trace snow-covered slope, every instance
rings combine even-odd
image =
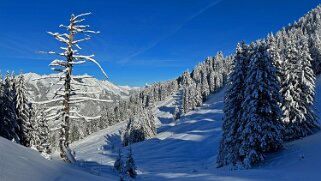
[[[22,146],[11,142],[1,137],[0,138],[0,181],[90,181],[98,181],[115,180],[111,178],[104,178],[96,176],[91,174],[72,167],[65,164],[60,161],[51,160],[47,160],[40,156],[38,152]]]
[[[321,166],[321,141],[321,132],[297,141],[287,143],[284,150],[280,152],[268,155],[264,164],[249,170],[230,170],[227,168],[216,168],[215,163],[219,142],[221,138],[221,131],[223,111],[223,104],[224,90],[210,96],[209,100],[198,109],[187,114],[179,120],[173,121],[171,113],[177,101],[177,95],[170,98],[159,104],[154,111],[159,120],[158,129],[158,134],[155,138],[139,143],[132,145],[133,154],[136,160],[139,171],[139,175],[137,180],[196,180],[200,181],[213,180],[288,180],[321,180],[321,174],[320,170]],[[93,173],[105,175],[118,175],[112,171],[112,166],[115,159],[120,142],[120,137],[118,131],[126,123],[122,123],[94,134],[83,140],[73,143],[72,147],[75,149],[78,159],[83,160],[84,166],[87,163],[94,162],[99,164],[87,164],[87,169]],[[316,107],[321,107],[321,78],[317,79],[317,100]],[[97,171],[99,167],[107,169]],[[124,148],[125,153],[127,148]]]

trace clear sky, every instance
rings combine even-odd
[[[100,62],[108,75],[111,82],[122,85],[139,86],[148,83],[175,78],[185,70],[190,70],[199,62],[221,50],[226,55],[233,53],[237,42],[243,40],[248,42],[265,37],[268,32],[275,32],[284,26],[298,19],[321,2],[317,0],[53,0],[1,0],[0,5],[0,68],[3,72],[7,70],[18,72],[33,72],[41,74],[53,73],[48,65],[53,56],[36,54],[37,51],[57,50],[61,45],[52,37],[45,32],[50,31],[65,31],[57,27],[61,24],[67,24],[72,13],[77,14],[87,12],[92,12],[85,22],[94,30],[100,30],[100,34],[96,35],[89,41],[82,44],[82,54],[96,54],[96,60]],[[103,76],[94,64],[89,63],[75,69],[77,74],[87,73],[103,80]]]

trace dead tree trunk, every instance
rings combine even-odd
[[[90,40],[88,33],[100,33],[86,29],[90,26],[88,25],[78,25],[86,19],[80,19],[80,17],[86,16],[91,13],[86,13],[75,16],[71,15],[69,26],[59,25],[67,29],[68,33],[57,33],[47,32],[53,36],[59,41],[64,43],[67,47],[61,47],[62,50],[65,50],[61,53],[51,52],[46,52],[50,54],[55,54],[64,57],[64,60],[54,59],[50,64],[50,66],[59,67],[57,68],[53,68],[54,71],[60,72],[60,76],[56,77],[60,80],[57,81],[63,81],[63,86],[54,93],[60,97],[50,101],[46,101],[46,103],[55,102],[62,102],[62,107],[58,109],[58,114],[51,114],[50,118],[55,120],[59,119],[61,120],[60,137],[59,141],[60,153],[61,158],[66,162],[75,162],[71,151],[69,147],[70,141],[70,133],[71,119],[97,119],[84,116],[75,111],[71,111],[71,104],[74,104],[88,100],[91,98],[85,97],[70,97],[73,96],[77,96],[78,94],[73,88],[73,80],[72,73],[74,65],[82,64],[88,61],[95,63],[101,70],[103,74],[107,77],[106,73],[103,70],[97,61],[93,57],[95,55],[84,56],[86,55],[79,55],[78,50],[82,49],[78,45],[79,42]],[[74,40],[75,35],[79,33],[85,37],[81,39]],[[50,108],[49,110],[54,110]]]

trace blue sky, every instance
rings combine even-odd
[[[45,32],[50,31],[65,31],[57,26],[61,24],[67,24],[72,13],[92,12],[93,14],[86,18],[86,23],[90,25],[93,30],[100,30],[100,34],[96,35],[89,41],[82,44],[82,54],[94,54],[107,73],[111,82],[122,85],[141,86],[148,83],[175,78],[187,69],[191,70],[197,63],[203,60],[208,56],[214,56],[220,49],[226,55],[233,53],[237,42],[243,40],[248,42],[265,37],[268,32],[275,32],[284,26],[298,19],[321,2],[316,0],[128,0],[124,1],[104,0],[57,0],[53,1],[41,0],[2,0],[0,4],[0,68],[2,72],[9,70],[47,74],[52,73],[48,65],[53,56],[36,54],[36,51],[57,50],[61,45]],[[80,67],[75,68],[75,74],[87,73],[103,79],[102,75],[94,64],[89,63]]]

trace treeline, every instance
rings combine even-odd
[[[216,56],[212,58],[213,57],[208,57],[205,61],[197,65],[191,73],[187,71],[182,74],[178,79],[179,84],[182,91],[182,103],[179,109],[180,114],[183,114],[195,109],[195,108],[199,106],[206,100],[210,93],[216,92],[222,88],[226,84],[228,75],[231,70],[232,60],[233,62],[233,56],[224,57],[222,52],[218,52]]]
[[[321,48],[320,43],[321,7],[320,5],[292,25],[284,28],[275,35],[269,34],[266,39],[257,41],[248,45],[243,42],[238,44],[233,65],[233,70],[230,75],[225,99],[223,133],[223,137],[220,146],[217,162],[218,167],[229,165],[235,168],[249,168],[258,164],[264,161],[266,153],[278,151],[283,148],[283,142],[298,139],[304,137],[313,133],[319,129],[319,124],[315,115],[313,105],[315,97],[315,84],[316,74],[320,74],[321,70]]]
[[[31,147],[41,152],[45,156],[51,152],[50,148],[49,137],[49,127],[45,118],[44,113],[39,110],[37,112],[27,98],[27,92],[25,86],[25,82],[24,77],[22,74],[17,77],[16,78],[13,72],[10,76],[8,71],[4,79],[0,78],[0,136],[8,139],[28,147]]]

